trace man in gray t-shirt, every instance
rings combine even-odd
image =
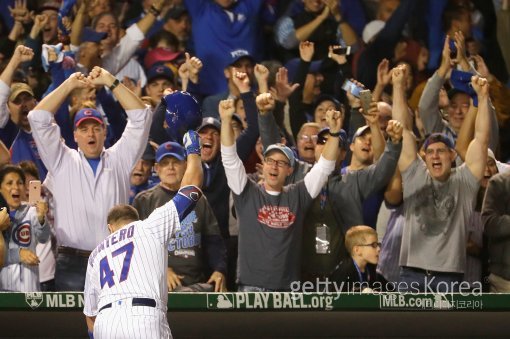
[[[300,255],[303,224],[305,212],[314,198],[319,195],[320,191],[334,168],[338,153],[338,147],[341,124],[340,112],[331,110],[327,112],[327,120],[330,127],[330,136],[325,145],[320,159],[303,180],[284,187],[285,179],[292,173],[295,160],[292,150],[281,144],[270,145],[264,152],[263,174],[264,182],[260,185],[248,179],[243,165],[236,152],[235,140],[231,124],[234,107],[233,100],[220,101],[219,110],[222,121],[221,130],[221,153],[228,184],[232,191],[239,222],[239,246],[238,269],[239,291],[290,291],[292,282],[300,280]],[[257,106],[261,114],[270,114],[274,106],[274,100],[268,92],[257,96]]]
[[[405,74],[409,70],[404,66],[397,66],[392,73],[394,100],[394,118],[402,122],[404,128],[403,147],[398,166],[402,174],[404,191],[404,214],[405,218],[400,259],[401,273],[398,288],[402,291],[428,291],[447,292],[458,291],[465,267],[466,255],[465,245],[467,238],[465,228],[468,219],[473,210],[479,183],[483,177],[486,164],[487,151],[490,128],[488,83],[486,79],[473,76],[471,84],[478,96],[479,104],[474,137],[469,146],[465,159],[465,163],[456,169],[452,169],[451,165],[456,156],[453,141],[447,135],[439,133],[432,134],[424,143],[425,157],[424,161],[418,156],[415,137],[412,133],[407,104],[405,100]]]

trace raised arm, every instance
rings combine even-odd
[[[478,108],[473,105],[472,99],[471,98],[469,109],[463,121],[456,140],[455,149],[462,161],[465,161],[466,157],[467,150],[472,139],[474,134],[476,117],[477,117]]]
[[[185,172],[180,184],[180,188],[178,192],[172,200],[174,202],[180,221],[184,220],[188,214],[192,211],[203,194],[200,188],[203,181],[203,173],[200,152],[200,145],[199,136],[197,132],[190,130],[183,136],[183,144],[186,150],[187,158],[187,163]]]
[[[136,24],[143,34],[146,35],[149,30],[155,22],[157,18],[161,13],[163,7],[168,0],[154,0],[151,5],[150,9],[146,15],[136,23]]]
[[[50,112],[55,114],[59,108],[64,102],[73,90],[77,88],[84,88],[92,86],[90,79],[86,77],[81,72],[76,72],[67,79],[59,86],[40,101],[34,109],[34,111],[38,110],[42,110]]]
[[[339,154],[339,146],[340,132],[343,122],[343,117],[340,111],[328,110],[326,113],[326,120],[330,129],[329,133],[330,135],[323,149],[321,156],[319,160],[306,175],[304,179],[304,182],[308,192],[313,199],[318,196],[324,184],[326,183],[329,176],[333,171]]]
[[[321,156],[327,160],[332,161],[336,161],[338,157],[339,153],[339,147],[340,131],[343,124],[343,114],[339,111],[331,110],[331,109],[326,112],[326,117],[327,123],[330,128],[329,132],[330,136],[327,141],[323,149]]]
[[[388,135],[388,139],[385,150],[380,159],[372,165],[361,170],[349,173],[349,175],[355,175],[360,185],[359,188],[361,196],[364,199],[386,187],[390,181],[391,177],[395,174],[399,157],[401,153],[403,128],[401,123],[395,120],[390,120],[386,130]]]
[[[203,174],[201,160],[201,156],[199,136],[195,131],[188,131],[185,135],[183,141],[184,146],[186,150],[187,158],[187,164],[186,171],[181,182],[181,187],[184,187],[190,185],[201,187],[203,179]]]
[[[267,93],[257,95],[256,102],[259,113],[258,115],[260,135],[262,144],[265,150],[269,145],[280,142],[280,136],[275,118],[272,112],[275,106],[275,100],[271,94]]]
[[[327,19],[330,14],[330,10],[328,6],[325,5],[321,13],[311,21],[304,25],[296,29],[295,33],[297,40],[302,41],[303,41],[307,40],[322,23]]]
[[[138,96],[119,81],[111,74],[103,68],[96,66],[91,71],[88,78],[90,82],[94,85],[98,85],[105,86],[109,87],[112,92],[121,105],[125,109],[123,110],[143,109],[146,107],[142,100]]]
[[[478,113],[476,117],[475,126],[474,138],[467,149],[465,163],[473,175],[479,180],[483,178],[486,165],[487,151],[489,143],[490,135],[489,85],[487,79],[476,76],[471,77],[471,84],[473,88],[477,93],[478,99]]]
[[[88,1],[82,1],[77,11],[74,19],[72,23],[72,27],[70,35],[70,39],[71,45],[78,46],[81,44],[81,36],[86,19],[86,13]]]
[[[219,106],[219,110],[221,121],[221,131],[220,135],[221,145],[229,147],[235,145],[235,137],[234,132],[231,125],[232,117],[235,111],[234,101],[230,99],[220,101]]]
[[[392,71],[393,93],[393,109],[392,114],[393,118],[401,123],[403,128],[403,140],[402,151],[399,160],[398,167],[401,172],[405,171],[417,157],[417,150],[416,139],[412,131],[412,124],[405,95],[406,89],[405,81],[406,73],[408,70],[405,65],[395,67]]]
[[[32,60],[34,53],[32,49],[27,47],[23,45],[18,45],[15,50],[9,62],[2,73],[0,75],[0,80],[4,82],[7,86],[11,86],[13,76],[16,70],[21,63]]]
[[[269,92],[268,84],[269,72],[269,71],[266,66],[265,66],[261,64],[257,64],[254,68],[254,74],[256,78],[258,86],[259,92],[260,93],[265,93]]]
[[[391,81],[391,72],[389,68],[389,60],[385,58],[379,64],[377,70],[377,80],[376,84],[372,93],[372,100],[377,102],[381,100],[384,89]]]
[[[374,157],[374,161],[376,161],[380,158],[384,151],[386,143],[384,136],[380,128],[379,122],[379,118],[377,102],[371,102],[369,111],[365,112],[361,109],[366,122],[370,129],[372,138],[372,145]]]
[[[256,100],[252,92],[241,94],[241,99],[243,103],[245,111],[247,127],[241,132],[236,141],[236,145],[237,153],[242,161],[246,161],[252,153],[258,139],[259,135],[258,115],[257,111]]]
[[[443,47],[441,64],[438,70],[429,78],[421,96],[418,107],[420,112],[426,133],[442,132],[445,123],[442,119],[439,109],[439,97],[440,91],[448,74],[451,69],[451,63],[449,42],[449,38],[446,36]]]
[[[219,106],[219,112],[221,120],[221,131],[220,135],[221,143],[221,150],[222,162],[224,167],[228,185],[234,194],[240,194],[246,185],[248,179],[242,162],[236,152],[235,141],[235,137],[231,122],[235,110],[234,101],[230,99],[220,101]]]

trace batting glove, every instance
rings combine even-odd
[[[188,155],[191,154],[196,154],[200,155],[201,151],[200,140],[198,133],[192,130],[190,130],[184,135],[183,140],[183,144],[185,148]]]

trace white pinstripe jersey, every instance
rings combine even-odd
[[[167,301],[167,285],[166,281],[167,259],[167,246],[171,236],[180,225],[177,210],[172,200],[163,206],[154,210],[147,219],[131,223],[113,233],[95,248],[89,258],[86,277],[84,296],[84,314],[91,317],[97,315],[99,309],[103,306],[123,299],[138,297],[156,299],[157,307],[166,313]]]

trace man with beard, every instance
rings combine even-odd
[[[11,154],[11,163],[16,164],[24,160],[29,160],[34,162],[37,166],[41,180],[44,180],[47,173],[46,168],[41,160],[31,133],[31,128],[28,121],[27,116],[30,110],[34,108],[37,102],[31,87],[25,83],[18,82],[12,83],[14,74],[20,64],[24,62],[32,60],[34,53],[31,49],[20,44],[16,49],[11,59],[5,69],[0,76],[0,130],[1,139],[10,150]]]

